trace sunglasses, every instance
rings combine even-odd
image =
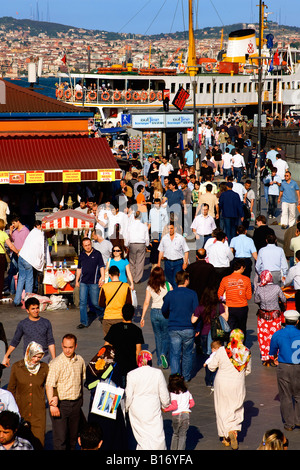
[[[115,249],[111,251],[115,252],[121,252],[123,250]]]

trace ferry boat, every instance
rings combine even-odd
[[[196,112],[200,115],[227,115],[235,110],[250,118],[257,112],[258,98],[258,90],[259,40],[254,29],[242,29],[229,34],[226,51],[220,51],[218,58],[196,58],[193,27],[192,0],[189,0],[189,46],[187,62],[180,64],[176,67],[135,69],[130,62],[125,67],[119,66],[98,69],[97,73],[59,73],[58,77],[59,81],[56,92],[57,99],[65,101],[77,106],[87,107],[100,114],[102,123],[108,120],[117,126],[123,114],[150,113],[162,110],[167,99],[169,112],[178,111],[173,101],[181,88],[187,92],[187,98],[184,108],[185,112]],[[261,63],[262,71],[262,98],[263,108],[272,114],[277,113],[284,114],[294,107],[299,109],[300,101],[300,51],[288,47],[274,50],[264,36],[264,11],[266,7],[263,3],[262,19]],[[77,90],[76,86],[81,81],[82,90]]]

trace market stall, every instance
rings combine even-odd
[[[47,216],[42,219],[42,230],[49,233],[56,233],[52,236],[53,244],[52,242],[51,258],[52,264],[45,267],[43,279],[44,295],[57,294],[66,294],[73,293],[75,284],[75,279],[78,261],[78,257],[77,253],[80,253],[81,237],[85,232],[88,236],[90,230],[93,230],[95,222],[94,216],[72,209],[68,209],[55,212]],[[78,251],[76,252],[75,247],[69,244],[67,236],[73,233],[78,234]],[[57,244],[57,231],[63,236],[63,241]]]

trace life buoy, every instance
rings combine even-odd
[[[244,72],[244,68],[243,64],[240,64],[239,67],[239,73],[243,73]]]
[[[156,99],[156,95],[154,91],[152,89],[149,94],[149,97],[150,101],[154,101]]]
[[[75,97],[77,100],[81,100],[83,97],[83,92],[81,91],[76,91],[75,96]]]
[[[211,63],[207,63],[205,66],[205,70],[209,72],[211,72],[213,69],[213,65]]]
[[[142,90],[141,95],[141,100],[146,101],[148,97],[148,95],[146,91],[144,90]]]
[[[61,87],[58,91],[58,98],[61,98],[59,99],[63,98],[63,90]]]
[[[134,91],[132,96],[134,101],[139,101],[140,99],[140,94],[136,91]]]
[[[97,92],[93,90],[88,93],[88,97],[89,101],[95,101],[97,97]]]
[[[115,90],[114,94],[113,96],[115,101],[119,101],[121,99],[122,95],[120,91],[119,90]]]
[[[55,92],[56,96],[57,98],[58,96],[58,91],[60,90],[56,89],[56,94]]]
[[[163,96],[162,91],[158,91],[157,94],[157,100],[161,101],[163,98]]]
[[[132,91],[128,90],[126,91],[124,96],[125,96],[126,101],[130,101],[131,99],[131,92]]]
[[[181,63],[180,65],[179,63],[179,71],[183,73],[184,71],[185,73],[186,67],[185,65]]]
[[[101,97],[103,101],[108,101],[110,97],[110,93],[108,91],[104,91],[104,93],[103,91]]]
[[[69,89],[68,88],[65,92],[65,98],[68,100],[71,98],[72,94],[71,90]]]

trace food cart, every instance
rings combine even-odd
[[[94,216],[72,209],[68,209],[55,212],[47,216],[42,219],[42,230],[46,232],[55,232],[51,255],[51,264],[46,266],[44,270],[43,277],[44,295],[59,294],[71,294],[74,290],[76,273],[78,261],[78,256],[74,247],[68,243],[68,235],[75,231],[82,232],[93,230],[95,222]],[[63,236],[59,244],[56,240],[56,235],[58,231]],[[78,236],[78,253],[80,253],[81,236]]]

